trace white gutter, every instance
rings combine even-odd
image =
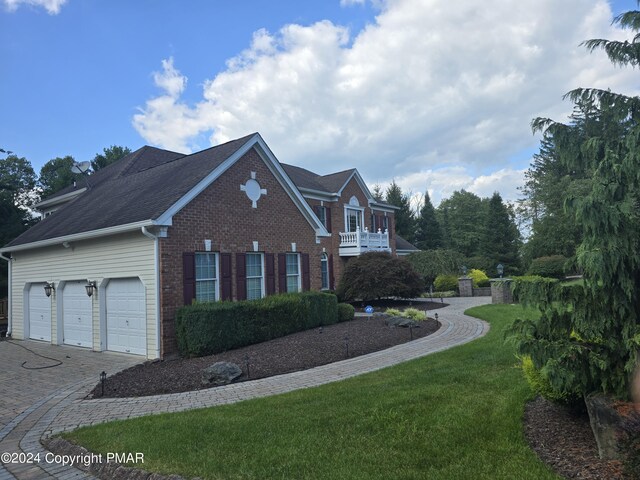
[[[139,222],[111,227],[58,237],[29,243],[20,245],[6,247],[0,250],[0,254],[10,252],[26,250],[43,247],[61,244],[65,242],[72,242],[81,240],[85,240],[108,235],[128,232],[137,230],[144,226],[152,226],[156,223],[152,220],[145,220]]]
[[[154,257],[156,296],[156,358],[160,358],[161,350],[161,342],[160,338],[161,334],[161,318],[160,314],[161,310],[160,303],[160,279],[159,256],[159,237],[148,231],[146,226],[142,226],[141,229],[142,234],[154,241]]]
[[[8,262],[8,303],[7,307],[8,325],[6,336],[10,338],[12,331],[12,258],[4,256],[0,251],[0,257]]]

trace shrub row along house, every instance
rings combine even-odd
[[[254,299],[279,292],[332,289],[349,258],[371,250],[395,252],[394,207],[374,199],[356,169],[322,176],[295,166],[280,164],[260,135],[256,133],[191,155],[186,155],[146,146],[73,185],[37,205],[44,219],[0,250],[1,256],[9,261],[10,334],[17,339],[29,338],[61,344],[137,354],[154,359],[176,352],[175,309],[194,300],[204,301]]]

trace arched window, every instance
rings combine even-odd
[[[329,276],[328,257],[326,253],[323,253],[321,257],[321,276],[322,278],[321,287],[323,290],[327,290],[330,288],[329,281]]]

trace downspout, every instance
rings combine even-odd
[[[7,257],[0,253],[0,258],[8,262],[8,302],[7,306],[8,326],[6,334],[7,337],[10,337],[12,333],[12,261],[11,257]]]
[[[141,230],[142,234],[154,241],[154,262],[156,282],[156,358],[160,358],[161,351],[160,342],[161,328],[160,305],[160,279],[159,256],[159,237],[148,231],[146,227],[142,225]]]

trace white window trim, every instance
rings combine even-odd
[[[361,231],[364,230],[364,213],[365,207],[357,207],[349,205],[344,205],[344,218],[345,232],[350,232],[349,228],[348,213],[349,210],[359,211],[360,215],[360,225]]]
[[[322,253],[321,258],[321,290],[330,290],[329,264],[329,258],[327,254],[326,253]],[[326,274],[327,284],[325,287],[323,283],[322,284],[323,280],[322,275],[323,271],[323,264],[326,265]]]
[[[245,258],[245,269],[246,269],[248,262],[246,262],[246,258],[251,255],[259,255],[261,264],[261,276],[250,276],[246,273],[245,280],[245,286],[248,300],[249,296],[249,287],[248,280],[250,279],[261,278],[261,294],[260,298],[264,298],[266,296],[265,279],[265,257],[263,252],[247,252]]]
[[[288,260],[287,255],[296,255],[297,259],[297,274],[294,276],[297,276],[297,292],[302,292],[302,284],[301,261],[301,255],[296,252],[287,252],[285,258],[285,270],[287,291],[288,293],[288,283],[289,277],[293,277],[294,275],[287,273]]]
[[[215,297],[214,301],[220,301],[220,268],[219,266],[220,256],[219,252],[200,251],[196,251],[194,255],[215,255],[215,263],[214,261],[216,278],[198,279],[197,274],[197,260],[193,259],[196,262],[195,267],[195,277],[196,288],[194,293],[196,294],[196,300],[197,298],[197,283],[200,281],[208,281],[215,280],[214,298]]]

